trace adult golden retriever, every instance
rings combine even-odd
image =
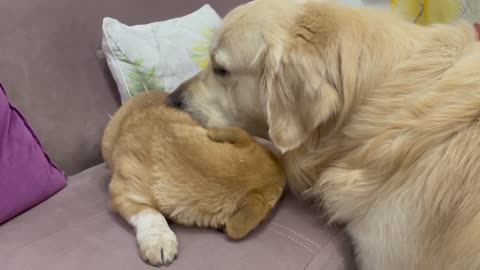
[[[480,43],[472,26],[461,22],[453,25],[417,26],[386,12],[363,8],[351,8],[331,3],[285,0],[258,0],[239,7],[227,15],[211,49],[211,65],[178,88],[168,99],[168,104],[188,111],[205,126],[218,127],[237,125],[265,138],[269,137],[282,152],[290,186],[299,196],[321,202],[332,222],[344,223],[354,242],[359,270],[373,270],[480,269]]]

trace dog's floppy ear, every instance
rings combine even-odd
[[[259,194],[255,192],[247,195],[244,201],[237,210],[231,218],[226,222],[225,226],[225,230],[230,239],[238,240],[243,238],[251,231],[261,223],[271,210],[272,206],[266,204]]]
[[[266,49],[264,54],[262,75],[263,97],[267,107],[267,115],[269,127],[269,135],[274,144],[283,152],[291,150],[302,144],[310,133],[323,122],[327,121],[338,109],[340,100],[339,94],[333,85],[325,79],[326,71],[318,54],[310,49],[302,49],[302,43],[287,47],[276,41],[277,44]]]

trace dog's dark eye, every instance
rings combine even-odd
[[[217,67],[216,66],[213,70],[214,74],[221,77],[224,77],[228,75],[228,71],[223,68]]]

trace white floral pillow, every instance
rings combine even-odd
[[[186,16],[165,21],[142,25],[128,26],[112,18],[103,18],[103,33],[102,48],[105,54],[109,68],[118,86],[123,103],[131,97],[143,91],[156,90],[172,91],[183,81],[191,77],[208,65],[208,49],[214,32],[221,23],[221,18],[208,4],[198,10]]]

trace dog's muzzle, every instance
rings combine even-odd
[[[185,106],[184,102],[183,101],[183,97],[182,93],[178,92],[179,91],[175,91],[170,94],[167,97],[165,101],[166,105],[180,110],[184,108]]]
[[[166,105],[170,107],[176,108],[182,110],[186,108],[185,97],[184,93],[188,86],[191,80],[192,79],[190,79],[181,83],[173,92],[168,95],[165,101]]]

